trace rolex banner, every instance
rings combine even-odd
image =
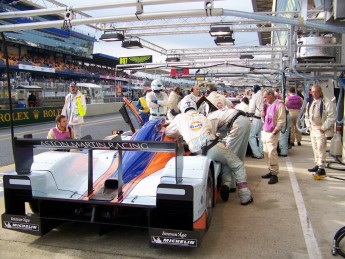
[[[140,56],[124,57],[120,57],[119,63],[120,65],[133,64],[148,63],[152,63],[153,59],[152,60],[152,55],[148,55],[144,56]]]
[[[50,121],[54,121],[57,115],[61,114],[62,106],[55,107],[41,107],[17,109],[13,109],[12,115],[9,110],[0,110],[0,128],[5,127],[9,127],[10,125],[11,116],[12,116],[13,123],[16,127],[16,125],[21,125],[46,122]]]

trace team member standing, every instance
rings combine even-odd
[[[285,100],[285,103],[288,110],[291,118],[290,133],[290,142],[291,146],[294,146],[295,138],[297,141],[298,146],[301,146],[301,142],[302,136],[301,132],[298,129],[296,125],[297,123],[300,110],[303,104],[303,99],[299,96],[296,94],[296,90],[295,87],[290,87],[288,91],[288,95]]]
[[[233,174],[238,188],[238,194],[242,205],[247,205],[253,202],[250,191],[247,185],[246,174],[243,162],[233,153],[231,149],[227,148],[223,143],[220,142],[209,145],[215,141],[215,135],[212,134],[212,126],[210,121],[203,115],[197,113],[196,108],[197,110],[196,103],[188,96],[181,101],[181,114],[178,114],[165,130],[166,135],[172,137],[178,137],[181,135],[188,145],[190,151],[195,153],[201,151],[203,147],[204,147],[210,145],[210,147],[205,155],[210,158],[222,164],[222,184],[220,192],[221,198],[225,201],[227,201],[229,197],[231,178]]]
[[[139,114],[145,124],[149,119],[149,116],[150,110],[147,104],[146,100],[146,96],[147,92],[145,91],[142,97],[139,98],[136,104],[136,108],[138,109]]]
[[[252,115],[252,119],[251,128],[249,139],[249,144],[251,148],[252,152],[252,157],[260,159],[263,158],[263,146],[261,136],[261,132],[263,124],[263,122],[261,118],[261,114],[263,111],[263,103],[264,105],[263,94],[261,88],[259,85],[254,85],[253,90],[254,93],[252,97],[249,102],[249,106],[248,113]]]
[[[310,135],[314,156],[315,167],[307,170],[310,172],[315,172],[314,177],[315,180],[319,180],[322,178],[326,177],[325,167],[326,155],[327,137],[332,137],[334,133],[334,124],[336,120],[336,107],[335,103],[324,97],[320,85],[314,84],[311,89],[311,91],[313,98],[313,102],[307,104],[305,116],[306,125],[310,132]]]
[[[147,94],[146,97],[146,101],[148,106],[150,110],[150,115],[149,120],[162,117],[166,118],[168,102],[168,98],[167,94],[163,91],[164,89],[163,83],[158,79],[156,79],[152,81],[151,86],[152,91]]]
[[[279,169],[277,147],[281,129],[285,126],[286,122],[286,111],[285,107],[284,102],[276,98],[273,89],[264,90],[263,95],[264,100],[268,105],[265,115],[265,119],[262,134],[263,148],[264,156],[268,164],[269,172],[261,177],[265,179],[270,179],[267,184],[277,184],[278,180]]]
[[[66,116],[62,115],[58,115],[55,120],[56,124],[56,125],[53,129],[52,127],[48,133],[47,139],[65,139],[69,138],[74,139],[74,133],[72,128],[71,127],[67,127],[67,120]]]
[[[179,86],[175,86],[169,95],[168,100],[168,111],[167,116],[169,121],[173,120],[176,115],[181,112],[180,111],[178,105],[182,98],[181,95],[181,89]]]
[[[61,114],[66,116],[67,117],[68,125],[72,127],[74,131],[76,140],[81,138],[81,127],[84,122],[84,117],[83,117],[85,114],[87,109],[85,95],[84,95],[79,91],[76,83],[72,82],[70,85],[70,93],[66,96],[64,105]]]

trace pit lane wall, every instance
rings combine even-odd
[[[54,121],[57,115],[61,114],[62,106],[52,106],[48,107],[44,107],[22,108],[17,108],[13,109],[12,117],[14,126],[24,125],[37,123],[48,122]],[[110,103],[88,104],[86,117],[90,116],[94,116],[114,113],[118,112],[123,102],[117,102],[115,103]],[[11,114],[9,109],[0,109],[0,128],[10,127]]]

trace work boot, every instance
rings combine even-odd
[[[272,173],[270,172],[266,174],[261,176],[261,178],[266,179],[270,179],[272,177]]]
[[[324,169],[323,168],[319,168],[315,174],[312,176],[314,176],[314,180],[319,180],[326,177],[326,173]]]
[[[298,142],[298,146],[301,146],[301,142]]]
[[[223,201],[228,201],[229,197],[229,194],[230,190],[228,186],[224,185],[222,185],[220,191],[220,195]]]
[[[272,175],[269,181],[268,180],[268,184],[274,184],[278,183],[278,176],[276,175]]]
[[[294,143],[293,142],[289,143],[292,145],[290,146],[294,146]]]
[[[310,169],[308,169],[308,172],[317,172],[319,168],[317,165],[316,166]]]

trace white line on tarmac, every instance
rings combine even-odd
[[[323,258],[319,247],[315,237],[311,222],[310,222],[301,191],[299,187],[294,169],[291,162],[289,158],[287,157],[286,165],[288,170],[291,183],[297,207],[302,228],[309,256],[309,258],[317,259],[321,259]]]

